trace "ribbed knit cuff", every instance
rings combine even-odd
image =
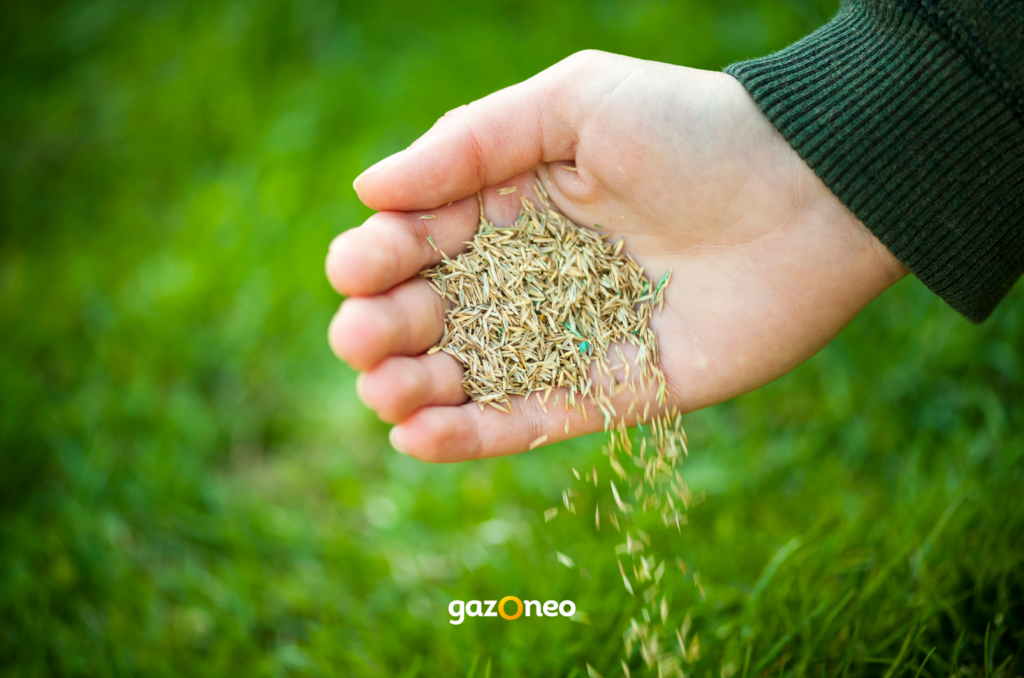
[[[933,291],[974,323],[985,320],[1024,270],[1024,126],[978,73],[915,13],[879,2],[847,4],[829,24],[785,50],[763,58],[734,64],[724,69],[744,85],[763,112],[828,187],[891,252]]]

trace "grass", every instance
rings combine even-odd
[[[615,533],[583,530],[567,515],[543,522],[575,468],[601,467],[600,435],[511,458],[447,467],[426,466],[388,450],[385,428],[353,397],[353,374],[331,357],[323,335],[338,301],[324,281],[321,263],[330,237],[366,217],[348,185],[358,171],[409,142],[446,110],[520,79],[585,46],[712,69],[781,46],[826,20],[831,3],[538,3],[413,6],[390,1],[348,6],[305,0],[259,4],[160,2],[7,3],[0,11],[0,131],[0,675],[586,676],[587,661],[607,677],[620,675],[621,634],[640,604],[625,594],[617,566],[607,560]],[[680,535],[657,543],[699,573],[706,600],[689,578],[672,591],[673,624],[688,612],[702,652],[693,675],[926,676],[1020,674],[1024,623],[1024,409],[1024,293],[1018,285],[989,322],[973,327],[909,278],[867,309],[829,348],[795,372],[752,394],[686,417],[692,454],[684,469],[690,486],[707,494]],[[475,619],[448,625],[448,601],[504,597],[573,600],[592,622]],[[556,549],[588,568],[589,580],[556,562]]]

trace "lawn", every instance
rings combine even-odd
[[[587,662],[604,676],[649,675],[637,651],[624,658],[622,635],[643,605],[624,589],[614,555],[617,533],[565,514],[544,522],[578,467],[609,471],[597,435],[509,458],[450,466],[428,466],[390,450],[385,426],[354,397],[354,374],[330,354],[326,326],[339,302],[324,278],[323,261],[329,239],[369,216],[350,188],[357,172],[412,141],[445,111],[529,76],[579,49],[594,48],[712,70],[786,45],[828,20],[836,3],[812,0],[450,3],[204,2],[98,0],[73,3],[4,3],[0,9],[0,476],[0,676],[587,676]],[[974,327],[909,277],[864,311],[833,344],[795,372],[754,393],[684,417],[691,445],[683,476],[702,498],[680,532],[662,531],[653,542],[660,557],[686,564],[669,579],[670,627],[690,619],[688,676],[1009,676],[1024,673],[1024,291],[1019,284],[989,321]],[[450,625],[449,601],[505,597],[574,601],[586,620],[473,618]],[[555,553],[562,551],[587,570],[562,566]]]

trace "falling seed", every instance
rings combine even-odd
[[[573,172],[577,172],[578,171],[576,167],[566,166],[561,166],[562,169]]]
[[[680,527],[688,517],[680,510],[698,502],[677,470],[689,450],[659,362],[660,348],[651,321],[665,305],[665,292],[672,279],[671,268],[654,284],[626,251],[623,238],[608,244],[610,233],[600,234],[572,223],[553,209],[540,176],[532,187],[538,204],[519,194],[521,210],[515,222],[498,227],[484,216],[482,193],[478,191],[479,221],[476,234],[460,255],[450,259],[428,235],[429,245],[440,253],[443,262],[421,274],[445,303],[444,335],[428,354],[444,350],[464,367],[463,387],[470,401],[512,414],[512,398],[536,394],[543,412],[553,391],[565,412],[564,431],[569,436],[572,406],[587,421],[588,407],[601,414],[610,442],[603,451],[618,480],[609,482],[617,511],[606,512],[608,522],[627,539],[615,549],[627,559],[636,583],[651,582],[644,590],[640,620],[633,620],[624,638],[627,648],[638,646],[645,663],[664,675],[680,675],[689,647],[681,642],[678,650],[665,653],[670,630],[656,628],[667,623],[667,598],[656,601],[667,568],[653,557],[652,537],[634,526],[631,514],[653,512],[668,526]],[[653,414],[650,399],[644,398],[638,454],[626,429],[626,416],[635,417],[641,403],[613,406],[613,399],[626,392],[639,393],[657,393]],[[561,503],[569,513],[576,513],[576,490],[566,489]],[[617,559],[624,585],[631,596],[636,595],[622,560]],[[599,486],[596,467],[583,478],[573,468],[575,478]],[[615,344],[630,344],[636,357],[628,362]],[[545,523],[558,516],[559,506],[544,510]],[[530,450],[547,443],[547,434],[529,443]],[[595,530],[601,530],[600,503],[594,511]],[[517,193],[517,186],[498,188],[499,196]],[[560,564],[576,567],[569,557],[556,552]],[[703,586],[695,572],[694,583],[704,597]],[[686,564],[677,559],[680,570],[687,575]],[[695,635],[689,646],[699,653]],[[608,354],[618,354],[614,368]],[[561,166],[576,173],[577,167]]]
[[[617,558],[617,561],[623,581],[626,589],[632,597],[634,595],[633,588],[625,572],[621,562]]]
[[[428,220],[437,218],[436,217],[436,215],[430,214],[426,214],[428,215],[423,215],[419,216],[419,219],[424,220]]]

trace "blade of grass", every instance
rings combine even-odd
[[[885,678],[892,678],[902,662],[906,654],[916,627],[912,627],[907,633],[899,653],[884,677]]]
[[[819,615],[825,610],[825,603],[822,603],[794,629],[775,644],[764,658],[760,660],[753,670],[754,674],[758,674],[768,666],[792,640],[795,637],[800,633]]]
[[[915,574],[920,577],[923,563],[929,554],[935,542],[941,534],[944,529],[951,518],[963,502],[963,494],[955,496],[951,502],[928,535],[915,555],[913,559]]]
[[[991,623],[987,623],[984,640],[984,665],[986,678],[990,678],[992,674],[992,651],[994,648],[990,647],[990,633]]]
[[[748,674],[749,667],[752,649],[752,644],[748,644],[746,650],[741,678],[747,678]]]
[[[802,543],[801,538],[797,535],[779,549],[767,565],[752,589],[749,598],[748,606],[754,604],[763,592],[782,564]]]
[[[860,636],[860,620],[859,618],[855,620],[854,629],[851,640],[846,647],[846,653],[844,659],[844,663],[843,670],[841,674],[842,678],[846,677],[853,659],[853,654]]]
[[[950,664],[949,678],[952,678],[957,675],[959,667],[958,660],[960,649],[967,630],[965,627],[961,633],[954,647],[953,654]]]
[[[916,673],[914,678],[919,678],[922,671],[930,658],[934,652],[936,648],[934,646],[928,653],[920,665]]]
[[[821,626],[816,643],[820,644],[828,630],[834,622],[839,613],[843,610],[855,594],[856,590],[851,588],[844,596],[832,609],[829,615]]]

